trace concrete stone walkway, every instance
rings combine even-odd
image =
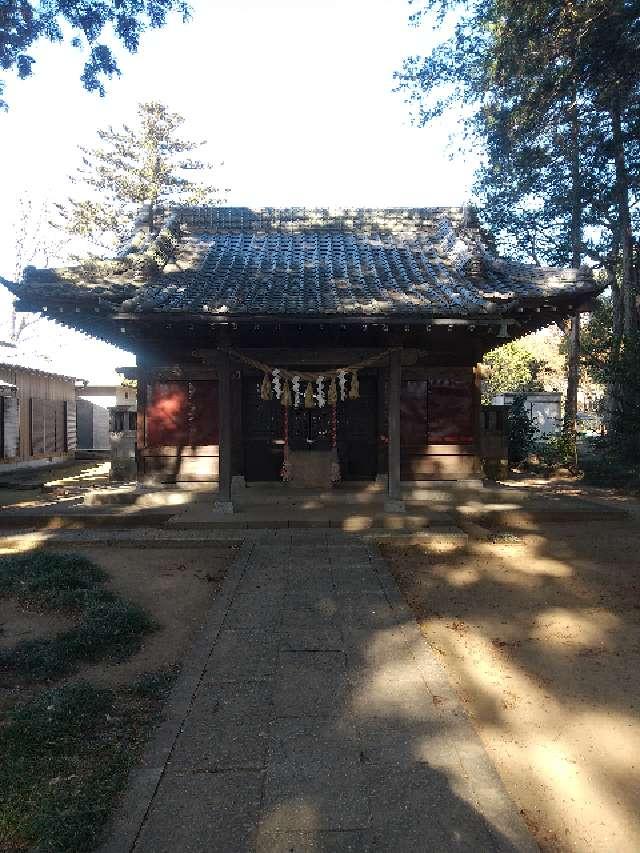
[[[432,653],[398,592],[383,560],[362,540],[331,531],[284,531],[255,534],[227,579],[225,589],[169,703],[167,722],[157,733],[141,769],[136,772],[107,850],[164,853],[258,851],[262,853],[337,851],[530,851],[537,850]]]

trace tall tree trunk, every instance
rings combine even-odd
[[[570,128],[571,188],[571,217],[570,234],[572,267],[577,268],[581,265],[582,257],[582,189],[580,155],[580,126],[576,98],[575,96],[569,110]],[[577,398],[580,375],[579,363],[580,359],[580,316],[578,312],[571,318],[568,339],[567,368],[567,389],[565,403],[563,430],[565,435],[576,438]]]
[[[612,418],[613,431],[625,442],[633,441],[637,427],[636,413],[640,391],[634,378],[633,364],[627,362],[630,357],[633,361],[638,330],[638,312],[636,297],[633,236],[629,200],[629,179],[626,158],[620,104],[614,103],[610,108],[615,176],[615,191],[621,252],[621,268],[619,278],[619,289],[618,310],[622,315],[622,319],[614,317],[614,328],[620,329],[621,337],[614,336],[612,359],[614,372]]]
[[[613,148],[616,178],[615,187],[616,204],[618,209],[622,263],[620,286],[619,310],[622,314],[622,322],[617,323],[614,316],[614,327],[621,328],[623,336],[632,336],[638,329],[638,320],[634,276],[633,239],[629,200],[629,182],[622,128],[621,111],[618,105],[613,105],[610,110]]]
[[[622,328],[623,312],[621,306],[621,297],[618,277],[620,236],[619,229],[615,228],[612,232],[612,248],[607,262],[605,266],[607,277],[607,282],[611,290],[612,314],[612,340],[609,358],[612,366],[619,359],[622,336]],[[618,399],[620,395],[618,386],[610,374],[606,383],[603,404],[603,422],[608,431],[612,431],[617,413]]]

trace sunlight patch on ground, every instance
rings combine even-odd
[[[620,620],[612,614],[606,610],[599,610],[575,612],[565,608],[549,608],[538,613],[535,621],[536,631],[540,633],[539,643],[549,646],[564,647],[568,646],[590,648],[600,645],[604,646],[606,641],[610,640],[610,633],[619,627]]]
[[[40,531],[21,535],[17,537],[9,537],[3,538],[0,548],[0,555],[23,553],[39,548],[46,542],[48,537],[44,532]]]
[[[83,485],[89,481],[101,478],[109,477],[111,465],[110,461],[105,461],[88,468],[84,467],[79,471],[75,471],[65,476],[55,477],[45,483],[44,487],[66,486],[74,484]]]

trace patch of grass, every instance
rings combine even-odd
[[[79,606],[85,594],[107,579],[107,574],[98,566],[84,556],[73,554],[57,554],[41,550],[25,554],[0,558],[0,595],[12,595],[22,606],[50,610]]]
[[[128,771],[140,749],[143,733],[157,712],[152,702],[143,702],[128,691],[112,692],[82,682],[43,692],[34,699],[13,709],[0,727],[0,846],[8,845],[10,849],[35,849],[52,853],[81,853],[95,847],[118,794],[124,787]]]
[[[177,668],[148,673],[143,674],[136,683],[132,685],[132,690],[135,695],[145,698],[160,700],[165,699],[168,695],[175,681],[177,674]]]
[[[69,654],[77,660],[94,661],[106,657],[112,657],[118,660],[126,659],[140,649],[143,635],[156,627],[155,623],[142,608],[115,596],[104,597],[97,595],[88,604],[84,612],[83,620],[77,628],[66,634],[66,643]]]
[[[144,634],[154,629],[156,624],[143,609],[122,599],[102,586],[107,577],[106,572],[82,556],[36,552],[30,555],[0,559],[0,593],[12,595],[25,606],[35,606],[49,611],[58,610],[77,612],[79,617],[77,625],[50,638],[24,641],[0,653],[0,673],[10,678],[20,676],[29,682],[56,678],[76,669],[79,662],[93,662],[110,657],[116,660],[124,660],[139,650]]]
[[[173,670],[148,674],[132,687],[105,690],[83,681],[45,690],[18,705],[0,715],[0,851],[34,850],[40,853],[80,853],[94,849],[101,842],[103,831],[117,797],[125,787],[128,773],[138,756],[147,733],[173,681]],[[41,552],[0,559],[0,595],[13,597],[26,609],[64,612],[77,617],[74,626],[51,637],[19,643],[0,653],[0,672],[6,681],[16,685],[58,678],[78,668],[78,664],[110,658],[122,661],[138,650],[146,633],[156,627],[148,613],[105,588],[106,572],[83,556]]]

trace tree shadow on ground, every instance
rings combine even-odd
[[[640,748],[640,559],[640,530],[633,518],[621,520],[529,525],[515,537],[446,550],[417,546],[407,547],[383,546],[385,556],[428,641],[435,647],[474,723],[483,736],[507,786],[525,812],[529,825],[543,848],[557,850],[640,849],[640,779],[636,757]]]

